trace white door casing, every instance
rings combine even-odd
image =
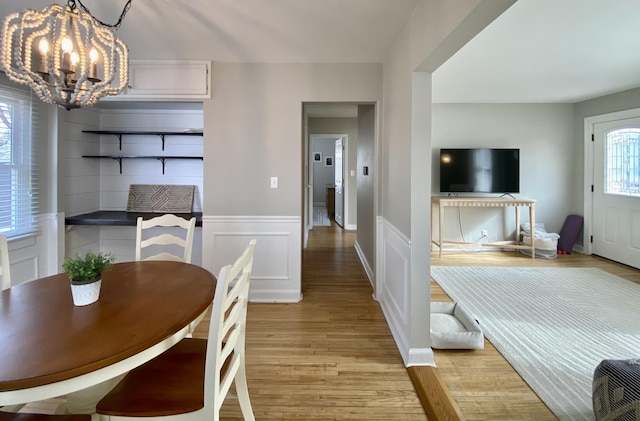
[[[619,129],[640,128],[640,117],[628,118],[613,117],[607,121],[594,122],[592,126],[593,140],[592,144],[593,150],[592,181],[593,185],[592,202],[592,234],[591,253],[634,267],[640,268],[640,197],[629,195],[606,192],[607,154],[607,135]],[[637,155],[632,159],[640,159]],[[639,168],[637,162],[635,168]]]
[[[344,200],[343,177],[343,138],[338,138],[335,142],[334,164],[335,176],[335,221],[340,227],[344,227]]]

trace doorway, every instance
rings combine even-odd
[[[310,134],[310,148],[311,158],[309,168],[309,177],[311,186],[309,202],[313,205],[313,212],[310,216],[310,227],[317,226],[330,226],[334,221],[340,228],[344,228],[345,212],[348,207],[348,203],[345,204],[344,184],[344,162],[343,155],[348,144],[348,134]]]
[[[640,110],[631,110],[626,112],[603,116],[591,122],[592,145],[591,222],[590,251],[599,256],[634,267],[639,268],[640,256]]]
[[[335,239],[330,243],[337,244],[351,231],[355,231],[355,247],[360,260],[375,291],[375,274],[376,236],[378,220],[377,215],[377,150],[378,146],[377,135],[378,107],[376,103],[302,103],[303,130],[302,137],[303,199],[301,204],[303,217],[302,232],[303,243],[302,248],[306,249],[312,229],[314,203],[313,184],[313,165],[326,165],[325,155],[314,153],[311,144],[315,136],[332,138],[334,144],[330,162],[342,177],[341,190],[343,209],[336,209],[336,213],[341,212],[342,227],[332,221],[332,227],[318,227],[316,231],[327,232],[334,232]],[[335,140],[342,138],[342,148],[338,145],[338,154],[335,148]],[[342,159],[342,168],[336,169],[336,156]],[[336,182],[334,171],[333,185],[335,189]],[[326,196],[326,191],[318,194]]]

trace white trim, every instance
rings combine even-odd
[[[370,283],[373,287],[375,284],[375,277],[373,271],[362,250],[357,240],[356,241],[354,247],[361,263],[369,280]],[[375,293],[374,298],[375,300]]]
[[[407,364],[406,362],[406,367],[417,366],[431,366],[435,367],[436,365],[432,348],[413,348],[409,350],[409,356]]]
[[[206,222],[230,222],[234,223],[239,222],[275,222],[298,223],[302,220],[299,216],[204,216],[203,214],[202,220],[203,224]]]
[[[584,254],[592,255],[592,244],[589,240],[593,231],[593,196],[591,190],[593,183],[593,165],[594,147],[592,139],[594,132],[594,126],[599,123],[626,119],[640,116],[640,108],[636,108],[627,110],[587,117],[584,120],[584,170],[583,174],[584,180],[584,195],[583,206],[584,210],[583,231],[583,245],[582,250]]]
[[[357,224],[345,224],[344,229],[347,230],[356,231],[357,229]]]

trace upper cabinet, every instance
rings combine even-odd
[[[113,97],[108,97],[110,101],[127,100],[153,100],[157,101],[170,100],[201,100],[211,98],[210,75],[211,61],[181,60],[129,60],[129,83],[125,92]]]

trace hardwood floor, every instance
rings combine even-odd
[[[428,420],[414,388],[378,303],[372,299],[373,290],[354,250],[355,233],[341,230],[332,222],[332,227],[315,227],[310,236],[308,249],[303,252],[302,288],[304,296],[302,302],[291,304],[249,303],[247,327],[247,370],[249,389],[256,420],[378,420],[419,421]],[[227,398],[221,413],[221,420],[242,420],[237,400]],[[206,336],[206,320],[198,326],[195,336]]]
[[[557,419],[546,406],[528,386],[487,339],[484,350],[434,350],[436,363],[441,377],[467,420],[553,420]],[[560,255],[555,259],[532,259],[520,253],[514,252],[449,252],[438,258],[436,253],[432,253],[431,265],[455,266],[505,266],[538,267],[596,267],[640,284],[640,271],[602,258],[574,253],[567,255]],[[431,284],[431,301],[451,301],[448,297],[432,279]]]
[[[247,346],[247,370],[249,387],[256,420],[389,420],[400,421],[427,420],[426,415],[404,365],[378,303],[373,300],[371,288],[354,249],[355,233],[341,230],[332,222],[332,227],[315,227],[311,234],[308,249],[303,252],[303,301],[294,304],[250,303],[248,315]],[[556,418],[492,345],[485,340],[485,350],[434,350],[439,377],[448,389],[448,395],[454,400],[466,420],[552,420]],[[534,259],[515,252],[444,253],[442,259],[432,254],[431,265],[506,266],[582,266],[597,267],[640,284],[640,271],[599,258],[579,254],[563,255],[554,260]],[[242,420],[237,401],[228,398],[222,409],[222,420]],[[449,301],[446,295],[432,280],[431,301]],[[206,337],[207,319],[196,330],[195,336]]]

